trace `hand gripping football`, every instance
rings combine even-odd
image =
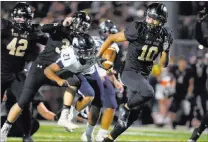
[[[104,69],[108,70],[109,69],[113,66],[115,58],[116,58],[116,53],[117,55],[116,49],[112,47],[111,47],[106,50],[105,51],[102,56],[103,59],[105,59],[107,60],[102,63],[102,64],[104,68]]]

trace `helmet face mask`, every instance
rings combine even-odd
[[[32,22],[34,15],[34,13],[33,13],[31,8],[30,7],[27,3],[19,2],[21,3],[17,3],[14,7],[11,13],[11,15],[13,22],[14,26],[21,30],[27,29],[31,28]]]
[[[107,20],[103,22],[99,25],[99,30],[100,38],[103,40],[107,39],[108,35],[110,34],[114,34],[118,32],[118,30],[115,24],[110,20]]]
[[[73,47],[75,54],[75,55],[77,58],[77,59],[81,60],[85,60],[85,61],[92,58],[92,54],[93,56],[95,52],[95,44],[93,38],[86,34],[82,34],[84,35],[79,35],[79,36],[74,38],[73,41]]]
[[[167,19],[168,15],[166,6],[160,3],[151,3],[153,4],[149,5],[146,11],[146,15],[145,22],[149,31],[152,32],[156,32],[162,28],[167,21]],[[148,22],[149,19],[153,20],[151,21],[153,22]]]

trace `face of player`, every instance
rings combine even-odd
[[[146,18],[146,22],[150,27],[154,27],[159,26],[160,22],[159,20],[152,18],[148,16]]]
[[[14,20],[16,23],[24,23],[26,21],[24,17],[15,17]]]
[[[184,71],[186,69],[187,65],[187,61],[185,60],[179,60],[178,62],[178,66],[180,71]]]

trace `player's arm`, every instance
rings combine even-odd
[[[169,62],[169,51],[171,46],[173,42],[172,31],[170,29],[166,28],[165,27],[165,32],[166,36],[164,37],[163,50],[161,54],[161,56],[159,62],[160,67],[164,68],[167,67],[167,66]]]
[[[205,8],[199,12],[197,17],[197,21],[195,29],[195,39],[201,44],[206,47],[208,47],[208,37],[206,37],[204,36],[202,31],[201,24],[203,21],[204,20],[208,17],[208,12],[207,14],[208,10]]]
[[[203,34],[201,26],[201,22],[197,21],[195,29],[195,39],[201,44],[206,47],[208,47],[208,37],[205,37]]]
[[[37,107],[37,110],[40,115],[44,118],[48,120],[49,120],[53,121],[55,116],[55,114],[46,108],[46,107],[43,102],[40,102]]]
[[[161,56],[159,62],[159,66],[163,68],[167,67],[169,60],[169,52],[165,52],[164,50],[161,54]]]
[[[133,24],[132,24],[125,29],[125,31],[122,31],[116,34],[110,35],[105,42],[104,42],[99,51],[97,54],[97,57],[101,57],[105,50],[110,47],[110,45],[114,42],[120,42],[129,41],[133,41],[137,39],[139,34],[138,32],[141,28],[142,29],[140,25],[141,25],[140,22],[133,22]]]
[[[56,63],[54,63],[45,68],[44,73],[45,74],[48,79],[49,77],[49,79],[54,81],[57,82],[58,85],[61,86],[65,84],[66,82],[67,81],[61,78],[57,75],[56,76],[56,72],[60,71],[61,69],[61,67]]]
[[[189,80],[188,94],[190,97],[193,93],[194,87],[194,77],[191,77]],[[190,76],[192,76],[192,73],[190,73]]]
[[[122,31],[116,34],[109,35],[105,42],[103,43],[100,49],[97,54],[97,57],[100,57],[104,52],[107,48],[109,48],[112,43],[117,42],[123,42],[127,40],[124,34],[124,31]]]
[[[115,87],[115,88],[120,89],[121,94],[124,90],[122,83],[119,82],[113,73],[109,72],[107,74],[109,78],[109,79],[113,84]]]
[[[65,27],[70,26],[70,25],[72,21],[72,17],[66,17],[65,20],[59,23],[46,24],[41,26],[41,30],[44,32],[48,33],[52,33],[56,31],[57,29],[61,29]]]

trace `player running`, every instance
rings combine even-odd
[[[169,50],[173,40],[170,32],[168,28],[164,28],[164,24],[168,21],[167,20],[168,15],[166,5],[159,3],[153,3],[147,7],[146,15],[145,20],[142,22],[135,21],[132,25],[126,28],[126,30],[113,35],[110,35],[104,43],[101,48],[97,55],[99,57],[103,54],[106,49],[114,42],[120,42],[129,41],[129,46],[125,62],[125,66],[122,74],[121,79],[123,83],[131,92],[130,96],[127,103],[121,106],[119,109],[120,114],[119,115],[118,122],[113,129],[108,137],[103,140],[106,141],[113,141],[131,125],[137,119],[140,112],[145,104],[154,97],[154,93],[153,89],[147,80],[153,66],[153,62],[160,53],[161,55],[159,65],[162,67],[166,67],[168,63],[169,55]]]

